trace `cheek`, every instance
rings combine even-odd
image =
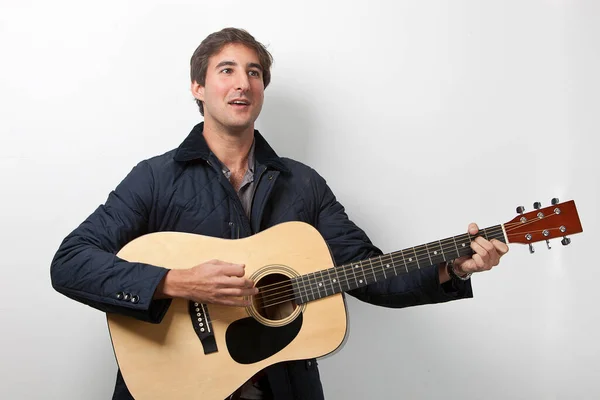
[[[225,84],[221,83],[216,83],[206,88],[206,95],[216,99],[223,98],[227,96],[228,89]]]
[[[264,97],[264,90],[263,85],[257,85],[257,87],[253,89],[256,98],[261,100],[262,101]]]

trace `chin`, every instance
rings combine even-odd
[[[237,119],[228,121],[228,126],[235,129],[243,129],[247,128],[252,127],[256,119],[256,118],[247,118],[243,119]]]
[[[253,122],[251,121],[245,121],[243,122],[233,122],[225,125],[230,131],[237,132],[241,132],[247,130],[245,129],[253,128]]]

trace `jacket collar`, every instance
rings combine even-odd
[[[208,161],[211,151],[203,135],[203,128],[204,122],[201,122],[195,126],[187,137],[177,149],[174,156],[174,160],[180,162],[187,162],[202,159]],[[285,172],[289,172],[289,170],[280,158],[262,136],[257,129],[254,130],[255,146],[255,158],[258,163]]]

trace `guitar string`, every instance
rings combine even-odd
[[[351,265],[346,265],[330,268],[316,273],[306,274],[302,276],[302,281],[298,283],[308,292],[309,288],[312,293],[314,289],[320,291],[324,284],[332,287],[331,291],[336,291],[332,288],[339,285],[345,285],[354,280],[358,287],[358,281],[363,279],[368,280],[373,276],[376,280],[397,274],[396,272],[392,273],[390,268],[397,269],[408,269],[408,265],[415,262],[419,265],[418,260],[406,257],[408,261],[400,259],[401,256],[394,254],[383,254],[369,259],[368,264],[364,266],[358,262]],[[270,301],[273,296],[279,296],[286,293],[280,290],[284,288],[289,289],[292,284],[290,280],[270,285],[268,290],[263,289],[268,285],[262,286],[258,286],[260,294],[265,301]],[[440,255],[434,255],[434,257],[447,257],[446,254],[450,252],[453,253],[457,250],[455,246],[446,247],[442,247]],[[435,264],[431,259],[427,262],[427,266]],[[359,275],[355,270],[360,268]],[[396,255],[398,259],[393,259]],[[388,273],[384,272],[388,269]]]
[[[485,236],[478,234],[474,236],[469,234],[462,234],[449,239],[445,239],[438,241],[441,245],[442,253],[444,253],[445,247],[447,245],[451,246],[453,244],[448,242],[452,241],[454,243],[456,238],[460,238],[468,236],[470,242],[472,242],[469,237]],[[418,259],[425,254],[430,258],[430,252],[428,250],[426,245],[422,245],[412,248],[413,252],[416,256],[414,257]],[[391,257],[390,261],[388,261],[376,266],[380,267],[384,264],[391,262],[393,263],[393,255],[400,255],[404,258],[404,253],[410,249],[406,249],[386,254],[379,256],[379,258],[384,257]],[[520,227],[539,221],[537,220],[532,220],[525,223],[518,222],[505,224],[505,229],[507,232],[515,229],[511,229],[512,226],[516,227]],[[494,235],[498,235],[502,229],[502,225],[498,225],[493,227],[483,229],[479,232],[486,230],[485,234]],[[280,286],[281,282],[271,284],[258,287],[260,288],[273,287],[268,290],[262,290],[261,293],[270,292],[280,289],[283,286]],[[340,267],[333,267],[334,273],[336,269],[343,268],[343,272],[347,272],[345,268],[351,268],[351,266],[343,265]],[[540,219],[539,220],[547,218],[557,214],[551,214]],[[422,248],[425,247],[424,251],[418,250],[418,252],[414,251],[418,248]],[[314,275],[318,272],[323,272],[321,271],[317,271],[303,276],[307,276],[311,274]],[[312,285],[310,276],[309,278],[308,276],[309,284]],[[351,263],[352,264],[360,264],[361,262]],[[317,278],[315,276],[315,282],[317,282]],[[535,233],[535,231],[531,231],[531,233]],[[328,271],[327,269],[322,271]],[[557,227],[553,229],[558,229]],[[374,256],[371,260],[375,258]],[[364,262],[368,260],[363,260]],[[489,230],[489,232],[486,231]],[[381,270],[384,271],[384,269]]]
[[[300,298],[296,296],[291,282],[289,281],[282,284],[281,287],[287,289],[266,297],[280,296],[275,299],[271,298],[263,300],[265,304],[263,304],[262,308],[272,307],[272,306],[290,301],[299,299],[303,302],[303,298],[306,297],[307,301],[311,301],[310,296],[311,293],[314,300],[329,296],[328,291],[330,290],[325,288],[325,296],[322,296],[322,286],[318,287],[312,282],[308,285],[304,285],[304,291],[306,295],[299,293]],[[379,275],[373,275],[377,278],[386,278],[387,274],[380,274],[385,270],[382,268],[375,273]],[[331,282],[328,284],[332,286],[331,293],[332,294],[336,293]],[[342,283],[346,284],[350,279],[345,282],[340,282],[340,289]],[[413,266],[410,270],[416,270]],[[382,265],[377,265],[377,267],[381,267]],[[328,286],[326,282],[324,286]],[[313,293],[317,292],[317,296]],[[359,286],[357,282],[357,288]],[[310,288],[310,293],[308,291]],[[340,290],[339,292],[344,290]]]
[[[430,254],[425,245],[420,245],[415,247],[397,251],[391,253],[383,254],[378,257],[389,257],[391,261],[393,256],[398,256],[406,254],[410,251],[410,257],[421,258],[421,256]],[[440,248],[444,254],[444,250],[448,248],[454,248],[455,246],[454,242],[460,238],[456,245],[462,244],[465,238],[470,242],[469,237],[484,236],[482,235],[477,235],[463,234],[450,239],[444,239],[438,242],[441,244]],[[494,227],[492,228],[485,228],[489,230],[494,229],[485,233],[491,236],[493,235],[498,236],[501,232],[501,227]],[[368,261],[366,260],[360,261],[346,265],[332,267],[335,269],[345,268],[350,268],[356,264]],[[261,286],[259,288],[273,287],[279,284],[277,283]],[[320,271],[315,271],[313,274]],[[426,249],[420,249],[424,247]],[[454,249],[450,251],[455,251]],[[377,256],[371,258],[376,258]],[[267,291],[274,290],[271,289]]]
[[[307,288],[311,290],[313,301],[315,298],[313,288],[320,294],[324,284],[326,295],[330,289],[326,289],[328,285],[331,286],[332,295],[335,291],[334,284],[342,289],[341,284],[347,285],[354,277],[357,287],[361,285],[358,284],[362,279],[369,280],[372,274],[377,282],[377,278],[381,278],[386,279],[388,274],[385,273],[385,270],[390,268],[390,263],[395,271],[396,267],[408,270],[408,266],[406,262],[404,267],[393,265],[398,261],[394,261],[393,256],[384,254],[370,259],[372,260],[378,257],[380,261],[375,260],[370,262],[371,268],[367,271],[368,275],[365,275],[365,270],[361,270],[363,277],[356,276],[354,269],[358,265],[346,265],[333,268],[336,278],[332,279],[329,270],[325,270],[328,274],[321,273],[321,280],[315,276],[315,283],[309,281],[308,285],[303,285],[307,294],[307,300],[309,296]],[[273,300],[273,296],[290,295],[290,288],[293,293],[293,283],[289,280],[285,282],[279,282],[277,289],[261,290],[259,286],[259,293],[264,302],[276,301],[285,298],[283,297],[279,297]],[[352,271],[349,279],[347,272]],[[304,297],[300,292],[300,298]],[[284,292],[279,289],[286,289]],[[267,307],[272,305],[270,304],[264,306]],[[339,277],[343,272],[343,277]],[[442,254],[444,254],[444,250],[448,249],[443,249]],[[341,270],[339,274],[337,270]],[[452,249],[453,253],[456,250]],[[429,268],[430,264],[427,265]],[[271,292],[276,291],[276,293]],[[265,293],[270,293],[266,295]]]
[[[343,291],[342,283],[346,285],[351,281],[351,278],[346,280],[340,279],[336,282],[335,280],[331,280],[331,276],[329,276],[329,281],[324,280],[320,282],[318,282],[316,277],[314,283],[309,281],[309,285],[303,285],[306,296],[299,293],[301,302],[302,301],[305,296],[310,302],[310,296],[308,292],[310,288],[313,300],[316,300],[313,289],[316,289],[319,298],[328,296],[327,283],[331,286],[332,295],[336,292],[333,284],[337,282],[340,287],[340,291]],[[279,291],[269,296],[262,296],[262,298],[265,303],[264,307],[270,307],[277,304],[281,304],[280,299],[283,302],[294,300],[298,300],[294,292],[293,284],[290,280],[286,282],[280,283],[278,289],[286,289],[283,291]],[[377,282],[377,278],[381,278],[387,279],[387,275],[384,270],[389,267],[387,262],[378,263],[376,262],[372,264],[372,270],[368,272],[370,277],[372,273]],[[321,291],[325,284],[325,292],[326,296],[322,296]],[[367,281],[367,275],[364,275],[364,269],[363,272],[363,278]],[[280,296],[283,295],[285,296],[273,299],[272,296]],[[344,272],[346,272],[346,268],[350,268],[343,265]],[[383,255],[378,258],[386,258],[386,255]],[[277,289],[272,289],[266,292],[271,292]],[[356,281],[357,277],[353,271],[353,273]],[[356,283],[358,288],[360,286],[357,281]],[[294,297],[289,297],[292,293]],[[358,278],[361,282],[363,279]],[[537,231],[532,231],[530,232],[534,233]],[[386,268],[382,267],[386,264]],[[276,303],[268,303],[274,301]],[[536,232],[542,232],[541,230]],[[263,292],[258,292],[262,294]],[[412,267],[413,271],[414,267]]]
[[[277,292],[270,296],[268,295],[262,297],[264,302],[263,308],[271,307],[272,306],[283,303],[293,300],[297,300],[295,293],[293,293],[293,285],[291,281],[287,281],[282,283],[280,282],[273,284],[269,285],[265,285],[264,287],[271,286],[274,288],[264,291],[258,293],[262,294],[277,290]],[[377,274],[381,274],[383,271],[383,275],[379,275],[379,278],[386,278],[385,270],[384,265],[389,264],[388,261],[383,262],[383,258],[388,259],[393,263],[393,253],[386,255],[382,255],[378,257],[381,261],[379,264],[376,260],[374,266],[372,261],[370,261],[371,267],[371,271],[369,271],[369,276],[371,273],[375,277],[375,281],[377,281]],[[317,278],[315,275],[315,281],[311,283],[311,279],[309,276],[309,283],[308,287],[311,291],[313,299],[315,301],[315,297],[313,289],[317,289],[320,298],[322,297],[320,292],[320,288],[325,282],[325,293],[327,296],[327,281],[317,282]],[[502,227],[501,225],[497,225],[497,226],[489,228],[485,228],[484,230],[490,230],[490,232],[483,232],[488,233],[491,235],[499,233]],[[347,279],[347,269],[351,269],[358,287],[357,277],[353,270],[351,265],[345,266],[342,266],[342,270]],[[335,290],[333,286],[333,279],[332,281],[328,270],[329,282],[332,288],[332,294],[334,294]],[[347,284],[351,279],[341,280],[338,278],[340,289],[342,283]],[[309,300],[307,285],[303,285],[306,293],[307,300]],[[522,226],[526,224],[520,223],[512,223],[512,225],[517,226]],[[465,236],[469,236],[470,239],[473,235],[468,234],[464,234],[457,237]],[[363,278],[367,281],[364,269],[363,270]],[[515,230],[510,228],[510,223],[509,224],[509,228],[505,230],[510,231]],[[281,296],[275,299],[269,298],[274,296]],[[443,241],[447,243],[451,240],[449,239]],[[279,290],[286,287],[285,291],[281,291]],[[300,300],[302,300],[302,295],[300,292]],[[534,220],[528,223],[532,223],[538,220]],[[408,268],[405,262],[405,266],[408,272]],[[547,217],[549,217],[557,214],[552,214]],[[456,238],[452,238],[453,242]],[[321,276],[323,279],[323,275],[321,272]],[[335,271],[337,277],[337,271],[333,270]],[[290,294],[290,287],[292,292]],[[293,295],[292,298],[288,296]],[[424,251],[428,254],[427,250]],[[417,248],[413,248],[413,252],[414,250]],[[484,236],[482,235],[476,235],[479,236]],[[423,245],[418,247],[425,246]],[[276,288],[273,286],[277,286]],[[496,233],[494,232],[499,231]],[[418,261],[417,264],[418,267]]]
[[[386,275],[384,265],[387,267],[391,263],[395,269],[397,267],[401,268],[401,266],[393,265],[398,261],[394,261],[394,257],[404,257],[404,251],[399,251],[370,258],[371,269],[368,271],[369,275],[373,273],[380,274],[383,270],[385,279]],[[335,274],[336,278],[331,282],[336,283],[346,283],[352,279],[339,278],[339,274],[343,274],[347,277],[347,271],[353,271],[352,274],[355,275],[353,267],[355,267],[362,262],[359,262],[341,266],[317,272],[321,273],[322,279],[325,271],[331,280],[330,271]],[[263,294],[270,293],[283,287],[289,287],[291,283],[288,281],[283,283],[280,282],[268,285],[259,286],[260,292],[264,298],[270,297]],[[439,243],[443,243],[440,248],[442,257],[449,252],[453,253],[458,250],[458,244],[454,245],[455,239],[451,244],[449,239]],[[488,228],[487,235],[493,239],[501,233],[501,227]],[[410,257],[408,262],[413,263],[412,259],[413,253],[416,254],[416,258],[420,258],[425,254],[430,258],[431,251],[426,251],[410,252]],[[302,275],[307,278],[310,284],[313,288],[312,278],[308,275],[313,275],[315,282],[322,281],[316,275],[316,273]],[[405,266],[407,262],[403,259]],[[434,253],[434,257],[439,255]],[[271,289],[265,290],[266,287]],[[466,234],[460,236],[468,236]]]
[[[503,224],[506,232],[506,236],[515,236],[515,233],[509,234],[509,231],[513,231],[518,227],[522,227],[539,221],[556,215],[558,215],[554,213],[551,214],[538,219],[530,220],[524,223],[520,222],[509,223]],[[263,309],[288,302],[297,299],[294,294],[294,297],[290,298],[286,298],[285,300],[270,304],[266,304],[261,307]],[[272,286],[281,285],[278,287],[287,287],[292,286],[292,282],[288,281],[282,285],[280,282],[260,287],[261,288]],[[396,253],[400,253],[403,251],[399,251],[392,253],[384,254],[378,257],[379,259],[386,258],[390,258],[393,262],[393,254]],[[469,234],[464,234],[462,235],[456,236],[450,239],[445,239],[444,242],[448,242],[462,236],[473,236]],[[503,225],[499,225],[494,227],[488,228],[484,229],[496,230],[501,229]],[[351,265],[341,265],[345,273],[346,268],[351,267]],[[528,233],[539,233],[544,231],[542,229],[537,231],[531,231]],[[209,322],[219,322],[224,320],[214,320],[208,319]],[[550,228],[548,231],[560,229],[558,228]],[[387,263],[382,263],[376,267],[381,267]],[[282,298],[277,299],[271,299],[271,301],[281,300]],[[269,292],[278,289],[271,289],[266,292]],[[478,234],[474,236],[476,238],[478,236],[483,236]],[[307,301],[308,299],[308,292],[305,288],[307,295]],[[380,272],[384,271],[383,267]],[[311,287],[312,292],[312,283],[310,283]],[[302,299],[302,294],[299,298]],[[443,242],[439,240],[440,244]],[[416,247],[421,247],[425,245],[423,245]],[[339,268],[338,266],[333,268]],[[263,294],[264,292],[258,292]],[[277,293],[281,295],[281,292]],[[316,284],[316,277],[315,282]],[[349,280],[345,281],[348,282]],[[313,295],[314,298],[314,292]]]
[[[417,259],[426,254],[429,255],[430,252],[427,249],[426,245],[420,245],[412,248],[401,250],[386,254],[400,255],[404,256],[404,254],[412,249],[411,258],[414,253]],[[438,241],[443,248],[447,245],[450,246],[458,239],[468,239],[471,243],[470,237],[485,236],[479,234],[473,235],[467,234],[458,235],[454,237],[449,238]],[[496,226],[487,228],[480,230],[480,232],[484,230],[491,235],[498,235],[502,230],[501,224]],[[530,223],[533,223],[528,221],[527,223],[515,222],[517,223],[509,223],[505,224],[505,228],[508,232],[513,225],[516,227],[521,227]],[[279,285],[278,283],[274,283],[267,285],[261,286],[262,288]],[[426,248],[422,251],[420,249],[424,247]],[[431,244],[435,244],[433,241]],[[339,266],[334,268],[340,268]],[[503,238],[504,235],[500,236]]]

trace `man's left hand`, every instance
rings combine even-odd
[[[489,241],[480,236],[471,242],[471,248],[475,253],[471,256],[466,256],[458,258],[454,260],[454,268],[457,274],[464,275],[471,273],[486,271],[491,269],[495,266],[499,264],[500,258],[507,253],[509,249],[506,244],[496,239]],[[469,235],[475,236],[479,231],[477,224],[471,223],[468,228]]]

